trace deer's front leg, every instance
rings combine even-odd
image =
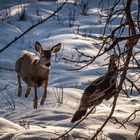
[[[37,91],[38,85],[39,84],[35,83],[34,90],[35,94],[34,99],[34,108],[37,109],[38,104],[38,100]]]
[[[19,74],[17,74],[18,86],[18,96],[20,97],[22,93],[21,78]]]
[[[40,105],[43,105],[46,99],[47,91],[48,81],[46,79],[43,83],[44,93],[41,100]]]

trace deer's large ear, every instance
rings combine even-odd
[[[58,43],[58,44],[54,46],[50,49],[52,53],[54,53],[58,52],[61,48],[61,43]]]
[[[40,53],[41,53],[43,49],[42,48],[41,44],[38,42],[36,42],[35,45],[35,50]]]

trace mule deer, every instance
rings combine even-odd
[[[27,88],[25,96],[27,98],[30,93],[31,87],[35,88],[34,89],[35,96],[34,97],[34,108],[37,108],[38,104],[38,100],[37,89],[38,87],[42,86],[43,89],[44,87],[44,93],[41,100],[40,104],[43,105],[46,99],[46,95],[48,83],[48,78],[50,69],[52,53],[55,53],[59,51],[61,47],[61,43],[58,44],[54,46],[49,50],[44,50],[39,42],[36,42],[35,45],[35,49],[39,54],[40,55],[35,55],[35,54],[31,52],[25,51],[21,54],[20,58],[18,58],[16,62],[16,66],[15,68],[17,73],[18,87],[18,96],[20,97],[22,93],[21,78],[27,84]]]

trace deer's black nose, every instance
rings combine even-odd
[[[50,63],[46,63],[45,65],[46,67],[50,67],[52,65]]]

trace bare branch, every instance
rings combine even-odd
[[[79,121],[71,128],[63,134],[57,138],[51,139],[54,140],[58,140],[68,134],[77,126],[82,122],[83,122],[83,119],[84,121],[91,112],[92,112],[95,107],[96,106],[92,107],[88,113]]]
[[[39,22],[30,27],[24,32],[13,40],[4,47],[1,49],[0,48],[0,53],[4,51],[4,50],[8,48],[15,42],[23,36],[34,28],[43,23],[49,19],[56,15],[56,12],[57,14],[66,3],[68,0],[67,0],[54,12],[52,12],[54,13],[50,15],[50,16]]]
[[[136,115],[136,113],[140,112],[140,108],[138,109],[137,109],[133,112],[125,119],[122,121],[123,126],[124,124],[131,121],[135,119]],[[132,117],[133,117],[133,118],[132,119]]]

